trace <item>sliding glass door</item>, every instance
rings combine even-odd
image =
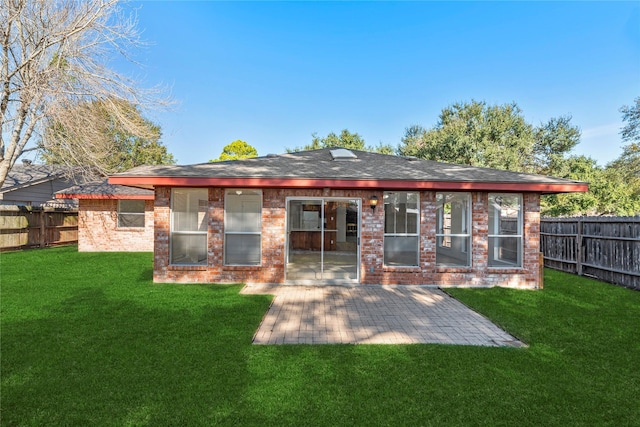
[[[287,199],[287,261],[286,280],[291,283],[326,283],[357,282],[359,278],[359,221],[360,203],[358,199],[313,198],[298,199]]]

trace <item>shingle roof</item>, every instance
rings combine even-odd
[[[153,166],[142,166],[111,176],[109,182],[130,185],[151,186],[160,184],[159,178],[169,178],[169,182],[174,181],[176,185],[189,185],[189,182],[211,182],[237,179],[275,182],[290,183],[294,180],[313,180],[324,183],[328,181],[354,181],[360,185],[365,182],[389,183],[403,183],[409,186],[419,183],[483,183],[487,184],[504,183],[518,185],[536,184],[575,187],[575,191],[585,191],[587,184],[572,180],[492,169],[444,163],[405,157],[351,150],[356,155],[355,159],[333,159],[330,148],[231,161],[189,165]]]
[[[5,180],[0,191],[1,193],[17,190],[17,189],[64,177],[65,171],[64,166],[52,165],[48,165],[32,164],[28,166],[17,164],[12,167]]]
[[[56,192],[56,198],[63,199],[73,198],[82,199],[142,199],[153,200],[154,194],[153,190],[110,184],[105,180],[78,185]]]

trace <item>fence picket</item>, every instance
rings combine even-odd
[[[18,206],[1,205],[0,210],[0,251],[32,248],[77,243],[78,239],[78,210],[47,208],[30,208]]]
[[[612,283],[634,289],[640,289],[640,217],[578,217],[574,218],[541,218],[541,250],[544,256],[545,266],[571,273],[593,277]]]

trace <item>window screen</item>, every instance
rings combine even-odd
[[[145,224],[145,200],[118,200],[118,212],[117,216],[118,222],[118,227],[127,228],[144,228]]]
[[[440,266],[470,266],[470,248],[471,238],[470,229],[471,205],[470,200],[471,198],[470,193],[436,193],[436,200],[437,211],[436,218],[437,222],[436,237],[436,264]]]
[[[385,229],[384,232],[384,261],[385,265],[394,266],[417,266],[419,259],[419,197],[417,192],[385,192],[384,197]]]
[[[522,264],[522,196],[519,194],[489,194],[489,254],[488,265],[491,267],[520,267]]]
[[[261,265],[261,239],[262,195],[260,191],[250,190],[228,190],[225,195],[225,238],[224,261],[225,265]]]
[[[171,248],[170,252],[171,264],[178,265],[206,265],[207,259],[208,189],[173,189],[171,197]]]

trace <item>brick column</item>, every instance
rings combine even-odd
[[[382,191],[375,191],[371,192],[366,192],[366,196],[362,198],[361,229],[361,283],[366,284],[375,284],[382,283],[384,274],[383,270],[384,254],[383,242],[384,238],[384,196]],[[369,196],[376,195],[379,201],[375,210],[372,210],[369,205]]]
[[[420,280],[423,283],[430,283],[434,279],[430,276],[435,272],[436,260],[436,220],[437,213],[436,198],[436,192],[430,191],[420,192],[420,244],[419,248],[420,252],[420,265],[422,276]]]
[[[171,190],[167,187],[156,187],[155,192],[154,217],[154,281],[162,281],[166,278],[167,272],[167,268],[169,264],[169,246],[170,224],[170,198]]]
[[[536,193],[524,193],[523,198],[523,266],[526,270],[526,287],[536,288],[540,288],[540,279],[539,275],[540,267],[540,194]]]

